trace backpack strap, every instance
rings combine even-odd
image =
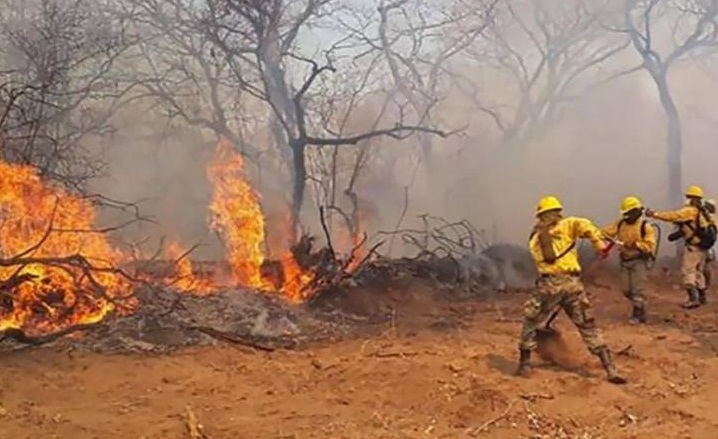
[[[709,227],[712,221],[709,215],[702,206],[698,207],[699,213],[696,220],[697,226],[698,227],[700,227],[700,216],[702,215],[708,224]]]
[[[569,246],[560,253],[556,255],[556,259],[555,259],[554,263],[565,256],[574,249],[576,245],[576,241],[574,240]],[[537,233],[534,229],[530,234],[529,239],[529,243]]]
[[[641,223],[641,227],[640,232],[641,239],[645,239],[647,222],[644,218]],[[622,219],[618,222],[616,234],[617,237],[620,234],[620,230],[625,221],[626,220]]]

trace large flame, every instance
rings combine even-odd
[[[259,202],[259,196],[242,176],[243,161],[240,155],[233,152],[229,143],[223,140],[219,145],[214,159],[208,166],[207,175],[214,188],[212,199],[210,203],[210,227],[221,235],[225,241],[228,259],[237,283],[242,285],[261,289],[270,287],[262,276],[261,268],[264,262],[263,246],[265,238],[264,219]]]
[[[125,298],[130,290],[130,283],[113,269],[123,261],[123,255],[109,245],[104,234],[94,231],[95,211],[91,201],[73,195],[64,190],[44,184],[33,167],[10,164],[0,161],[0,281],[4,283],[14,279],[26,279],[17,286],[0,291],[0,329],[19,328],[29,332],[41,333],[75,324],[87,324],[96,322],[118,307],[129,309],[134,302]],[[91,271],[80,268],[79,257],[92,264]],[[18,264],[20,256],[27,263]]]
[[[290,251],[286,251],[277,259],[282,269],[278,279],[265,269],[265,219],[261,209],[259,196],[245,179],[243,173],[243,161],[240,155],[233,151],[232,145],[227,141],[220,141],[214,159],[207,168],[207,175],[214,188],[210,208],[211,214],[210,227],[219,233],[223,238],[235,282],[241,285],[262,290],[278,290],[291,301],[303,301],[308,295],[307,287],[315,276],[311,273],[302,269]]]

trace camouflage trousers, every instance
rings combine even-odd
[[[707,258],[704,267],[703,273],[705,281],[705,285],[706,289],[710,288],[712,284],[712,270],[716,259],[715,255],[714,250],[710,250],[707,254]]]
[[[705,267],[707,260],[708,252],[693,246],[686,246],[682,254],[681,269],[684,287],[688,289],[691,288],[696,288],[703,291],[706,288]]]
[[[541,277],[537,282],[536,289],[525,303],[523,313],[523,322],[520,337],[519,348],[523,350],[533,350],[537,347],[536,332],[539,327],[556,307],[560,306],[569,317],[577,328],[584,342],[591,353],[596,354],[605,346],[602,336],[596,325],[591,312],[589,300],[579,276],[559,275],[561,276]]]
[[[646,299],[644,293],[646,288],[648,271],[645,260],[641,259],[636,259],[629,261],[621,262],[621,274],[623,293],[625,297],[631,301],[632,305],[636,308],[644,308],[646,304]]]

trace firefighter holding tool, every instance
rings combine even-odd
[[[529,249],[539,273],[535,288],[531,296],[524,305],[522,326],[519,345],[520,357],[517,375],[526,376],[530,374],[530,362],[531,352],[537,348],[536,336],[538,327],[555,307],[561,307],[577,328],[583,340],[590,352],[599,358],[607,374],[608,381],[615,384],[624,384],[627,380],[618,373],[612,361],[610,353],[593,318],[588,297],[580,278],[580,269],[577,248],[577,239],[589,239],[601,257],[606,258],[610,247],[604,242],[601,231],[588,219],[573,217],[562,217],[563,206],[555,196],[546,196],[539,201],[536,211],[537,220],[529,240]]]
[[[633,324],[646,323],[646,302],[645,293],[649,264],[655,259],[657,246],[657,233],[654,225],[647,222],[643,214],[644,208],[640,199],[634,196],[629,196],[622,201],[620,210],[621,218],[602,230],[605,237],[613,241],[618,247],[624,296],[632,303],[632,313],[629,321]]]
[[[678,210],[657,212],[650,209],[646,210],[646,216],[678,225],[678,229],[667,237],[671,242],[683,239],[685,246],[682,256],[681,265],[681,272],[685,289],[687,293],[687,300],[682,306],[687,309],[696,308],[706,303],[706,281],[704,272],[709,250],[714,246],[716,239],[716,226],[712,217],[703,204],[703,189],[698,186],[690,186],[684,194],[686,198],[685,206]]]

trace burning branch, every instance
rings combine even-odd
[[[94,227],[94,208],[90,201],[61,189],[45,185],[34,168],[0,162],[0,178],[7,183],[0,209],[4,220],[0,229],[0,275],[3,293],[0,303],[0,330],[13,329],[42,333],[53,332],[58,329],[97,322],[112,311],[125,311],[134,307],[133,285],[140,281],[119,267],[125,256],[110,247],[106,236],[109,232],[118,230],[126,225],[99,230]]]

